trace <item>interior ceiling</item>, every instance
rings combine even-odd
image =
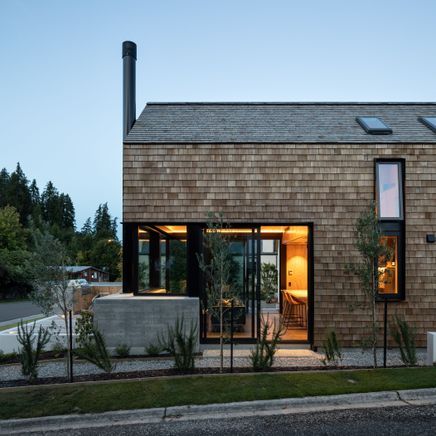
[[[308,239],[308,227],[303,225],[285,226],[267,225],[265,226],[261,226],[261,233],[266,234],[277,235],[277,239],[283,237],[285,243],[307,243]],[[175,235],[186,235],[187,229],[187,225],[159,225],[155,227],[161,230],[162,232]],[[248,234],[252,232],[251,228],[229,228],[222,230],[226,233],[239,234]],[[139,229],[139,233],[146,233],[144,229]]]

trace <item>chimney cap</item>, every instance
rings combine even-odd
[[[137,57],[137,46],[134,42],[130,41],[124,41],[122,45],[122,55],[123,59],[125,56],[132,56],[136,61]]]

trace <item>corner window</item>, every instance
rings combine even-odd
[[[377,263],[379,283],[378,288],[379,296],[384,299],[392,299],[401,300],[405,298],[405,239],[404,208],[404,188],[403,183],[405,172],[405,165],[404,160],[379,159],[375,161],[375,167],[376,205],[381,236],[381,242],[386,246],[388,254],[379,258]]]
[[[376,164],[376,173],[377,205],[378,217],[383,220],[386,219],[395,219],[393,220],[403,219],[403,203],[402,198],[403,194],[402,179],[401,162],[378,161]]]

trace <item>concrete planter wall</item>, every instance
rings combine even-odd
[[[192,322],[198,327],[199,313],[199,299],[187,297],[164,297],[160,296],[142,297],[129,294],[116,294],[96,299],[93,304],[94,316],[94,322],[105,337],[108,348],[112,351],[119,345],[126,345],[131,347],[131,354],[144,354],[146,346],[157,345],[159,335],[165,334],[168,326],[174,326],[177,319],[184,318],[185,329],[189,329]],[[199,328],[197,328],[197,350],[199,346]]]

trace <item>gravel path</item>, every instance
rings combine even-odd
[[[282,367],[320,367],[323,354],[307,350],[284,350],[284,356],[277,357],[273,366]],[[156,358],[143,358],[145,359],[117,360],[116,372],[123,372],[166,369],[172,368],[174,362],[170,359]],[[372,355],[370,351],[363,351],[354,349],[343,351],[343,357],[342,365],[352,367],[359,366],[363,367],[372,365]],[[48,377],[61,377],[66,376],[66,368],[63,360],[48,362],[41,362],[39,369],[39,377],[43,378]],[[20,364],[0,365],[0,381],[5,381],[22,379]],[[74,375],[98,374],[103,372],[92,364],[83,362],[75,362],[74,367]],[[197,368],[219,367],[220,362],[219,357],[197,357],[196,364]],[[389,350],[387,356],[387,362],[388,366],[397,366],[402,364],[398,350]],[[248,357],[239,356],[234,358],[234,367],[250,367],[250,362]],[[417,350],[418,361],[418,365],[425,365],[426,352],[425,349]],[[379,350],[378,356],[379,362],[379,366],[383,361],[383,351]],[[225,366],[229,366],[229,358],[225,356]]]

